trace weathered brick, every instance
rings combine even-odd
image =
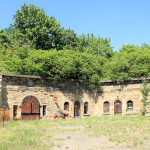
[[[67,102],[69,103],[69,112],[72,117],[74,117],[74,102],[79,100],[80,104],[80,116],[83,117],[84,115],[84,103],[88,101],[88,114],[85,116],[100,116],[104,115],[103,105],[105,101],[108,101],[110,105],[110,112],[105,115],[114,115],[114,104],[116,100],[120,100],[122,104],[122,115],[133,113],[138,113],[140,110],[142,105],[141,101],[142,97],[140,90],[142,87],[142,79],[133,79],[132,82],[130,80],[124,84],[119,85],[115,82],[111,81],[106,81],[102,82],[102,86],[98,90],[92,91],[83,86],[83,84],[77,81],[70,82],[66,81],[58,81],[51,79],[42,79],[39,77],[8,74],[0,75],[0,106],[4,105],[8,105],[11,110],[11,115],[13,115],[13,105],[18,105],[17,118],[21,118],[21,106],[23,99],[27,96],[31,95],[35,97],[39,100],[41,117],[43,112],[43,105],[46,105],[46,116],[52,116],[59,110],[58,105],[62,111],[64,108],[64,103]],[[130,99],[133,103],[133,111],[127,111],[127,103]],[[54,100],[54,97],[57,97],[57,104]]]

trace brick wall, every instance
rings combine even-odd
[[[142,79],[136,79],[127,81],[125,84],[119,85],[115,82],[109,81],[102,82],[102,86],[97,89],[92,91],[86,88],[81,82],[75,81],[70,82],[68,81],[61,81],[49,79],[43,79],[39,77],[18,75],[3,74],[3,80],[2,100],[6,107],[7,104],[10,109],[11,119],[13,118],[13,106],[17,104],[17,114],[16,118],[20,119],[21,115],[21,106],[22,102],[25,97],[30,95],[34,96],[39,100],[40,106],[40,116],[43,117],[43,105],[46,106],[46,116],[49,117],[53,116],[59,109],[64,110],[64,103],[67,102],[69,103],[69,112],[72,118],[74,115],[74,105],[75,101],[80,101],[80,115],[81,117],[90,115],[91,116],[114,115],[115,108],[114,103],[118,100],[120,100],[122,108],[122,115],[133,113],[138,113],[141,108],[141,103],[142,95],[139,88],[142,88]],[[133,102],[133,111],[127,111],[127,103],[129,100]],[[104,102],[109,102],[109,112],[104,114]],[[88,114],[84,115],[84,103],[88,101]],[[57,102],[53,101],[55,96],[57,98]]]

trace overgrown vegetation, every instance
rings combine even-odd
[[[143,103],[141,111],[142,115],[145,115],[147,111],[147,109],[146,111],[147,107],[150,103],[150,101],[148,99],[148,95],[150,91],[150,88],[148,87],[147,86],[147,82],[145,79],[143,82],[143,89],[142,87],[141,92],[143,96],[142,101],[142,105]]]
[[[109,79],[116,80],[120,82],[124,82],[124,80],[136,77],[143,77],[150,76],[150,46],[144,43],[141,47],[133,45],[123,45],[119,52],[115,52],[112,47],[110,43],[110,38],[95,37],[94,34],[83,34],[79,36],[71,29],[64,29],[61,25],[54,17],[50,17],[45,14],[44,10],[32,5],[27,6],[26,4],[21,6],[21,10],[17,10],[16,14],[14,16],[14,23],[10,27],[0,31],[0,72],[8,73],[23,74],[35,75],[39,76],[50,77],[61,79],[80,79],[84,80],[84,83],[90,87],[93,88],[97,87],[100,83],[101,80]]]

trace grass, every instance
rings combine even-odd
[[[71,139],[71,137],[69,136],[67,136],[67,139]]]
[[[127,147],[133,147],[133,148],[145,146],[147,149],[150,142],[150,118],[132,118],[132,116],[107,116],[105,117],[94,117],[81,119],[81,118],[76,119],[64,120],[48,120],[26,121],[14,121],[6,122],[4,125],[0,124],[0,150],[18,150],[22,149],[27,150],[43,150],[47,150],[53,147],[61,147],[62,143],[57,142],[66,139],[64,138],[71,139],[71,135],[63,138],[54,138],[53,136],[67,133],[74,134],[80,132],[80,134],[92,137],[107,137],[109,141],[116,143],[116,145],[126,143]],[[62,129],[61,127],[73,127],[77,126],[84,127],[82,130],[78,128],[66,128]]]

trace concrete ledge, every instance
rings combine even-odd
[[[84,114],[85,117],[89,117],[91,115],[89,114]]]
[[[106,116],[110,115],[109,111],[108,113],[104,113],[101,115],[105,116],[108,115]]]
[[[150,117],[150,114],[145,114],[145,117]]]
[[[137,112],[133,111],[128,111],[124,114],[129,115],[137,115]]]

